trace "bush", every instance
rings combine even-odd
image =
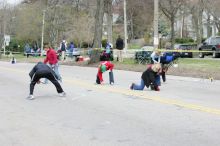
[[[90,59],[89,64],[96,63],[100,61],[100,54],[102,50],[100,49],[92,49],[92,51],[91,49],[89,53]]]
[[[107,44],[107,39],[103,39],[105,40],[102,40],[102,48],[105,48]]]
[[[10,45],[5,47],[6,51],[19,52],[20,52],[18,45],[19,47],[18,42],[18,41],[12,37],[11,38],[11,39],[9,44]]]
[[[20,52],[24,52],[25,41],[23,40],[17,40],[18,47],[17,51]]]
[[[176,38],[175,41],[175,43],[181,44],[194,43],[194,40],[191,38]]]
[[[80,47],[84,48],[88,48],[89,44],[86,42],[82,42],[82,46]]]
[[[206,39],[208,38],[202,38],[202,44]]]

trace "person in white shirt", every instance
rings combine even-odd
[[[159,63],[160,63],[161,55],[160,57],[161,53],[161,52],[157,50],[155,51],[151,54],[151,62],[152,64]]]
[[[60,45],[60,49],[62,53],[61,57],[62,55],[62,61],[66,60],[65,59],[65,54],[67,47],[67,42],[64,40],[63,40]]]

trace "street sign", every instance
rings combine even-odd
[[[5,45],[8,46],[9,46],[10,40],[10,35],[5,35],[4,37]]]

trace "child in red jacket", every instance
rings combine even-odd
[[[103,83],[103,79],[102,75],[105,71],[110,70],[110,75],[111,73],[110,78],[113,78],[111,79],[110,80],[110,84],[113,84],[114,83],[112,69],[113,71],[114,65],[115,64],[113,64],[109,61],[104,61],[103,63],[102,61],[98,68],[98,70],[96,82],[98,84],[102,84]]]

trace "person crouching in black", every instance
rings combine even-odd
[[[41,62],[38,62],[34,67],[29,74],[29,75],[31,78],[30,89],[30,93],[28,97],[26,98],[31,100],[34,99],[33,93],[35,84],[38,83],[38,84],[40,83],[40,79],[42,78],[46,78],[52,82],[55,86],[57,91],[60,96],[65,96],[66,94],[63,90],[61,86],[58,81],[58,77],[54,71],[47,65]]]

